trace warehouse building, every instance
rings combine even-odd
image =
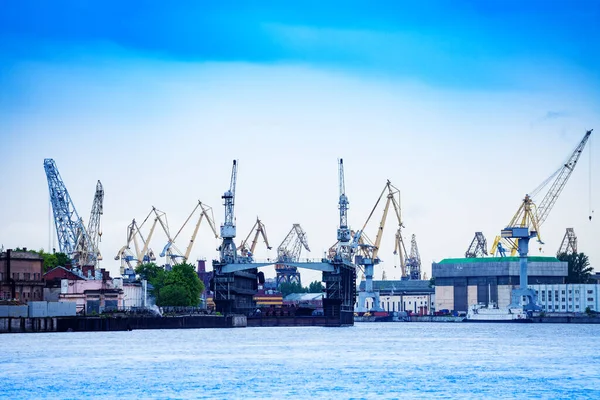
[[[451,311],[466,312],[470,305],[481,303],[487,304],[490,299],[500,307],[506,307],[510,304],[512,289],[517,288],[520,283],[519,275],[520,266],[518,257],[488,257],[486,258],[471,258],[445,259],[438,263],[432,263],[432,276],[435,280],[435,305],[436,311],[446,309]],[[560,261],[554,257],[528,257],[528,284],[534,289],[540,286],[563,285],[568,274],[568,263]]]
[[[373,290],[380,293],[380,305],[383,310],[389,312],[406,312],[421,315],[426,315],[435,311],[434,300],[435,296],[434,289],[430,284],[430,280],[373,280]],[[373,308],[373,298],[367,298],[362,306],[369,310]],[[362,280],[358,288],[359,292],[365,290],[366,281]],[[360,299],[357,292],[355,308],[358,308]]]

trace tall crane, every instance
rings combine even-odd
[[[68,255],[76,266],[91,265],[96,265],[97,255],[83,222],[76,211],[75,206],[60,175],[54,160],[52,159],[44,159],[44,167],[47,178],[57,236],[60,251]]]
[[[349,204],[348,197],[346,196],[345,189],[344,172],[343,159],[339,159],[338,176],[339,174],[339,206],[340,220],[339,227],[337,231],[337,236],[338,242],[336,250],[336,258],[340,260],[347,259],[347,260],[351,258],[351,251],[350,247],[351,233],[347,221],[347,212]]]
[[[476,232],[474,237],[470,245],[465,254],[465,258],[474,258],[486,256],[488,255],[487,248],[487,242],[485,237],[482,232]]]
[[[98,261],[103,259],[99,250],[99,244],[102,235],[101,226],[101,217],[103,214],[103,205],[104,191],[101,183],[98,179],[96,189],[87,230],[91,244],[94,249],[95,255],[95,259]],[[86,255],[90,262],[94,259],[93,255]]]
[[[577,245],[577,237],[575,233],[573,228],[566,228],[566,231],[562,241],[559,249],[557,252],[557,256],[564,254],[578,254]]]
[[[223,223],[220,228],[221,237],[223,240],[220,249],[220,255],[222,263],[234,263],[237,259],[237,249],[233,239],[236,237],[236,230],[234,214],[235,192],[237,176],[237,160],[233,160],[233,164],[230,183],[230,188],[223,194],[222,199],[224,200],[225,212],[225,218]]]
[[[169,260],[176,264],[179,258],[184,262],[188,260],[200,226],[203,220],[206,219],[216,239],[218,237],[214,223],[214,217],[212,213],[212,208],[199,201],[198,202],[192,211],[182,225],[174,237],[171,238],[166,221],[163,223],[162,219],[158,218],[168,238],[168,241],[160,254],[161,257],[167,257],[167,265],[170,265]],[[200,210],[198,220],[196,224],[191,238],[186,249],[185,253],[183,253],[175,246],[175,242],[185,227],[197,210]]]
[[[298,263],[302,249],[310,250],[305,233],[299,224],[293,224],[292,228],[277,249],[277,260],[279,262],[275,265],[276,273],[276,283],[278,288],[283,283],[296,283],[301,285],[301,279],[297,267],[291,267],[284,264],[287,263]]]
[[[583,150],[593,130],[587,131],[582,139],[564,164],[533,191],[525,196],[519,208],[507,226],[510,227],[531,227],[537,234],[538,241],[542,243],[539,227],[544,223],[575,168]],[[498,250],[504,248],[510,250],[511,256],[515,256],[518,250],[518,237],[513,240],[508,237],[496,236],[490,252],[494,256]],[[550,187],[548,191],[536,207],[532,199],[535,196],[550,183]],[[504,246],[499,247],[500,242],[504,242]]]
[[[401,230],[403,226],[401,218],[399,201],[395,198],[397,194],[399,197],[399,190],[388,180],[369,215],[366,220],[362,228],[354,237],[357,244],[357,254],[355,258],[357,265],[364,270],[365,278],[365,290],[359,293],[359,300],[358,311],[361,312],[367,311],[364,306],[367,298],[373,298],[373,311],[380,311],[379,300],[379,293],[374,291],[373,286],[374,266],[380,263],[378,255],[389,210],[391,203],[395,211],[398,223],[396,235],[396,245],[400,252],[401,256],[403,278],[406,278],[405,262],[404,257],[406,253],[402,239]],[[369,239],[365,233],[365,229],[378,207],[384,197],[386,200],[374,243]]]
[[[149,246],[159,218],[166,218],[166,214],[153,206],[150,212],[139,226],[134,218],[127,228],[127,241],[124,246],[120,248],[117,254],[114,258],[116,260],[121,260],[121,274],[125,274],[125,268],[133,269],[143,263],[147,263],[155,261],[156,257],[153,251]],[[147,237],[142,234],[142,229],[151,216],[154,216],[152,224]],[[131,248],[132,243],[134,247],[135,253]],[[142,247],[140,250],[140,243],[138,237],[141,242]]]
[[[421,260],[416,240],[416,236],[414,233],[411,238],[411,249],[410,254],[407,259],[406,263],[408,270],[408,275],[409,279],[413,280],[417,280],[421,279]]]
[[[269,244],[265,227],[261,220],[257,217],[256,221],[246,238],[245,238],[237,249],[243,257],[252,257],[254,253],[258,240],[259,236],[262,236],[268,250],[272,248]],[[250,246],[248,246],[249,241],[251,236],[253,232],[255,233],[252,241]]]

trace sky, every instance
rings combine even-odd
[[[522,198],[558,169],[589,129],[600,129],[599,3],[594,1],[415,2],[303,2],[295,7],[286,2],[145,2],[23,1],[0,4],[0,245],[6,247],[53,248],[48,189],[42,160],[53,158],[78,212],[87,224],[97,180],[102,182],[105,192],[100,265],[117,275],[120,263],[113,258],[125,243],[127,226],[132,220],[143,221],[153,206],[166,213],[171,231],[176,233],[199,200],[213,208],[217,228],[225,218],[221,196],[229,187],[233,158],[239,162],[236,198],[237,245],[247,235],[258,216],[265,225],[272,250],[260,243],[255,258],[271,258],[295,222],[306,231],[310,250],[301,257],[318,258],[336,241],[338,189],[338,158],[344,159],[349,225],[353,230],[361,228],[388,179],[400,189],[405,244],[415,233],[424,272],[430,277],[432,261],[463,256],[476,231],[483,231],[489,244],[516,212]],[[531,255],[555,255],[567,227],[573,227],[579,238],[579,250],[588,254],[593,267],[600,271],[598,216],[589,220],[600,200],[597,131],[588,143],[573,174],[541,229],[544,246],[532,246]],[[400,278],[399,260],[393,255],[396,222],[389,216],[384,230],[376,279],[385,271],[388,279]],[[191,257],[213,260],[219,244],[206,224],[202,224]],[[194,216],[175,243],[185,250],[196,221]],[[167,241],[164,233],[157,231],[150,245],[157,254]],[[365,231],[373,239],[382,212],[378,210]],[[320,277],[317,271],[301,271],[304,285]],[[272,267],[265,270],[267,277],[275,276]]]

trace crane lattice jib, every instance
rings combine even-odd
[[[103,213],[103,204],[104,192],[103,187],[100,181],[97,182],[96,190],[92,207],[87,231],[90,238],[90,242],[93,247],[98,260],[100,260],[101,256],[99,250],[99,242],[101,238],[102,233],[100,224]]]
[[[345,183],[344,176],[343,159],[339,159],[339,195],[340,223],[340,228],[347,228],[347,215],[348,201],[347,197],[345,193]]]
[[[474,237],[468,249],[465,254],[465,258],[473,258],[482,257],[488,254],[487,249],[487,242],[485,237],[482,232],[476,232]]]
[[[408,275],[410,279],[420,279],[421,275],[421,260],[416,240],[416,235],[413,234],[411,240],[411,249],[410,254],[407,260],[406,264],[408,267]]]
[[[237,161],[233,159],[233,164],[230,183],[230,187],[228,191],[222,196],[225,202],[225,218],[224,225],[234,226],[234,211],[235,193],[237,177]]]
[[[285,262],[298,262],[303,246],[308,251],[310,251],[307,241],[306,234],[299,224],[294,224],[292,228],[278,247],[277,251],[278,261]]]
[[[593,130],[588,130],[581,141],[575,149],[568,160],[560,169],[556,178],[553,182],[549,190],[538,205],[537,210],[537,219],[539,225],[543,224],[567,182],[574,169]]]
[[[56,165],[53,159],[44,159],[44,167],[47,178],[54,219],[60,251],[70,256],[76,265],[80,264],[89,260],[80,260],[80,255],[83,250],[81,246],[82,243],[89,246],[91,242],[84,225],[76,210],[73,202],[59,173]],[[93,254],[93,248],[88,248],[89,252]]]
[[[566,231],[557,254],[557,256],[561,254],[578,254],[577,245],[577,237],[575,233],[573,228],[566,228]]]

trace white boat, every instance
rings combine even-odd
[[[463,322],[532,322],[531,318],[521,307],[515,308],[507,307],[509,308],[500,308],[494,303],[490,301],[489,305],[481,304],[477,304],[470,307],[465,318],[464,317]]]

